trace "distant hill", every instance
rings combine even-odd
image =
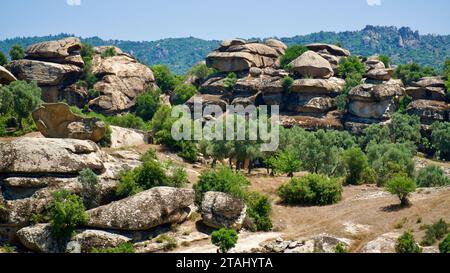
[[[367,56],[375,54],[385,54],[391,56],[394,64],[406,63],[414,61],[422,65],[432,66],[440,70],[445,59],[450,57],[450,35],[421,35],[407,27],[398,28],[394,27],[368,26],[359,31],[333,32],[321,32],[288,38],[279,38],[288,45],[314,43],[312,42],[339,43],[344,47],[350,49],[353,54]],[[106,45],[115,45],[132,54],[147,65],[162,64],[168,65],[173,72],[180,74],[185,72],[192,66],[205,58],[208,53],[218,47],[220,42],[216,40],[209,41],[192,37],[184,38],[172,38],[155,41],[146,41],[142,42],[115,40],[104,40],[98,37],[82,38],[83,42],[87,42],[95,46]],[[61,34],[42,37],[22,37],[0,41],[0,50],[7,54],[12,45],[18,43],[25,47],[38,42],[59,39],[74,35],[66,34]]]

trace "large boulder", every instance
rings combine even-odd
[[[38,225],[26,227],[21,229],[16,233],[21,243],[27,248],[33,251],[41,253],[58,253],[62,250],[60,245],[58,241],[52,236],[51,227],[49,224],[38,224]]]
[[[399,237],[401,236],[401,234],[396,232],[392,232],[384,234],[383,234],[371,241],[364,245],[361,251],[363,253],[395,253],[395,246]]]
[[[305,45],[308,49],[316,52],[325,51],[332,55],[337,56],[342,56],[347,57],[351,55],[351,53],[347,50],[335,45],[319,43],[314,43],[312,44]]]
[[[329,62],[314,51],[307,51],[293,61],[291,62],[292,70],[297,74],[301,76],[306,76],[316,78],[329,78],[333,76],[334,72]]]
[[[149,143],[150,139],[149,135],[145,132],[133,129],[119,127],[115,126],[111,126],[112,133],[111,136],[111,148],[118,148],[136,146],[144,145]]]
[[[291,85],[290,91],[296,93],[302,93],[315,94],[317,95],[322,94],[333,95],[337,95],[343,91],[345,84],[345,80],[336,77],[332,77],[328,79],[299,79],[294,81],[292,87]]]
[[[82,169],[89,168],[99,173],[104,171],[103,159],[104,155],[95,143],[91,141],[71,139],[63,139],[31,138],[25,137],[12,140],[6,140],[0,141],[0,158],[3,158],[0,162],[0,173],[17,173],[40,174],[78,174]]]
[[[406,88],[406,93],[411,97],[418,100],[420,99],[442,101],[446,101],[447,97],[447,90],[445,84],[445,79],[442,77],[424,77],[413,83],[412,86]]]
[[[222,72],[235,72],[248,70],[252,67],[262,68],[275,66],[279,57],[284,53],[286,46],[280,42],[271,39],[265,42],[268,43],[248,42],[242,40],[237,39],[233,40],[223,41],[220,47],[206,56],[206,63],[208,67],[212,67]]]
[[[0,66],[0,85],[5,84],[5,85],[9,84],[14,81],[17,81],[16,77],[9,71],[5,68],[2,66]]]
[[[121,230],[135,230],[133,231],[146,230],[164,224],[178,223],[184,221],[190,212],[190,208],[194,203],[194,191],[190,189],[184,189],[165,187],[156,187],[119,201],[87,211],[90,219],[86,226],[90,227]]]
[[[31,45],[26,51],[27,58],[46,61],[50,62],[68,64],[72,64],[83,67],[84,63],[80,55],[81,47],[81,43],[79,39],[74,37],[70,37],[62,40],[44,42]]]
[[[246,210],[247,208],[244,202],[225,193],[219,192],[207,192],[204,196],[202,203],[201,208],[203,215],[203,223],[208,226],[215,228],[232,228],[240,231],[246,216]]]
[[[135,99],[149,89],[156,87],[154,75],[150,68],[140,63],[134,58],[128,54],[116,52],[116,56],[104,57],[95,54],[92,65],[92,71],[100,80],[94,85],[94,89],[100,92],[100,96],[89,102],[90,108],[103,113],[112,114],[128,110],[135,105]]]
[[[334,99],[329,97],[323,96],[319,96],[299,94],[291,94],[288,99],[289,103],[288,102],[287,108],[289,111],[293,111],[299,113],[326,113],[336,108],[336,104]]]
[[[369,79],[377,80],[382,81],[389,81],[392,77],[394,70],[389,68],[390,69],[382,68],[375,68],[377,69],[372,69],[366,72],[364,76],[365,77]]]
[[[77,234],[71,238],[71,241],[67,244],[66,248],[66,252],[73,253],[90,253],[94,249],[102,249],[113,248],[117,247],[121,245],[132,241],[132,239],[119,234],[98,230],[85,230],[83,231],[77,231]]]
[[[416,115],[420,117],[423,123],[429,124],[435,121],[449,121],[449,115],[450,107],[448,103],[440,101],[424,100],[415,100],[408,105],[406,109],[408,114],[412,115]]]
[[[56,103],[52,104],[44,104],[34,111],[33,111],[32,116],[38,129],[45,137],[52,138],[69,138],[85,140],[90,140],[96,142],[100,141],[105,136],[106,130],[106,126],[103,122],[96,118],[85,118],[73,113],[68,105],[64,103]]]

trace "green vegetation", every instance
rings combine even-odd
[[[289,177],[293,177],[295,172],[297,172],[301,170],[301,162],[298,158],[297,154],[293,151],[290,150],[286,150],[281,152],[278,156],[272,157],[269,159],[269,163],[272,167],[275,172],[278,173],[284,173],[288,175]]]
[[[285,68],[284,69],[288,68],[288,65],[294,60],[300,56],[308,50],[307,48],[301,45],[295,44],[297,45],[293,45],[287,48],[284,55],[282,56],[281,61],[281,67]]]
[[[109,248],[103,249],[93,248],[91,251],[91,253],[96,253],[111,254],[115,254],[122,253],[120,254],[129,253],[135,253],[135,251],[132,243],[125,243],[113,248]]]
[[[440,253],[450,253],[450,234],[448,234],[444,240],[439,244],[439,247]]]
[[[430,67],[423,67],[416,63],[410,63],[408,64],[402,64],[398,65],[394,72],[394,77],[398,79],[401,79],[404,84],[406,85],[410,85],[414,82],[419,80],[420,78],[428,76],[436,76],[437,74],[436,70],[434,68]]]
[[[379,55],[378,58],[381,62],[383,62],[386,68],[390,67],[391,60],[389,56],[385,55]]]
[[[354,75],[363,75],[365,72],[365,66],[357,56],[349,56],[351,57],[342,58],[341,62],[340,60],[338,71],[339,71],[339,76],[345,79],[350,77],[354,77]]]
[[[194,76],[198,82],[203,82],[210,76],[216,73],[216,70],[212,68],[209,68],[203,63],[199,64],[198,64],[192,67],[187,73],[188,76]]]
[[[100,198],[101,188],[100,181],[97,175],[92,170],[88,168],[83,170],[79,173],[78,180],[82,185],[82,190],[81,195],[82,195],[85,207],[88,209],[96,207],[100,204]]]
[[[226,229],[224,228],[219,230],[212,233],[211,238],[212,243],[215,245],[219,248],[218,250],[222,253],[226,253],[235,246],[238,240],[238,235],[236,231],[231,229]]]
[[[12,46],[9,52],[9,53],[11,60],[20,60],[25,58],[25,54],[24,50],[22,46],[18,44],[16,44]]]
[[[255,192],[249,192],[246,197],[246,203],[248,207],[247,210],[247,214],[252,220],[252,225],[251,230],[256,231],[270,231],[273,227],[271,218],[271,214],[272,208],[269,198],[259,193]]]
[[[178,246],[177,240],[172,236],[166,235],[167,234],[163,234],[159,236],[155,240],[157,243],[164,244],[164,250],[167,251],[174,249]]]
[[[130,196],[149,189],[160,186],[183,187],[187,182],[187,175],[184,169],[175,166],[170,162],[164,164],[158,161],[153,150],[149,151],[140,159],[143,160],[143,164],[135,169],[123,171],[120,175],[120,178],[118,186],[116,190],[116,194],[121,197]],[[169,175],[165,173],[171,173]]]
[[[4,245],[0,245],[0,253],[15,253],[17,250],[18,249],[14,246],[7,244],[2,244]]]
[[[310,174],[300,178],[293,178],[289,183],[282,186],[278,189],[278,194],[285,203],[292,204],[322,205],[327,205],[339,202],[341,199],[343,189],[341,184],[335,179],[322,175],[314,174]]]
[[[164,92],[173,91],[176,87],[178,85],[181,83],[181,77],[174,75],[166,65],[153,65],[151,68],[154,74],[158,87]]]
[[[443,239],[448,232],[448,224],[442,219],[440,219],[440,220],[431,225],[428,225],[424,228],[426,228],[426,233],[421,244],[425,246],[430,246],[434,244],[437,240],[439,240]]]
[[[339,254],[348,253],[348,251],[346,249],[344,244],[340,242],[340,243],[337,244],[335,248],[335,253]]]
[[[290,76],[285,76],[282,81],[282,85],[285,93],[287,94],[290,93],[292,85],[293,85],[294,81]]]
[[[409,232],[405,232],[402,236],[398,238],[397,243],[395,247],[397,253],[421,253],[422,251],[421,247],[417,244],[415,240],[413,235]]]
[[[193,85],[189,84],[181,84],[177,86],[174,91],[175,93],[175,99],[174,104],[176,105],[180,105],[185,103],[186,102],[193,96],[197,93],[197,89]]]
[[[92,73],[92,63],[94,54],[94,50],[92,46],[91,45],[86,43],[82,43],[81,51],[80,53],[83,59],[84,63],[84,68],[82,77],[82,81],[86,84],[86,86],[89,91],[89,96],[91,99],[99,96],[98,91],[95,93],[96,92],[93,88],[94,84],[98,81],[97,77]]]
[[[343,160],[348,173],[346,179],[346,183],[355,185],[359,184],[363,184],[366,182],[362,178],[366,171],[369,167],[367,156],[364,153],[359,147],[355,147],[345,151],[343,154]]]
[[[224,85],[227,90],[232,91],[236,84],[237,80],[237,76],[234,72],[230,72],[224,80]]]
[[[104,51],[101,55],[101,58],[105,59],[106,58],[113,57],[117,55],[116,50],[114,47],[110,47],[105,50]]]
[[[436,154],[437,158],[448,161],[450,160],[450,122],[434,122],[431,127],[432,133],[432,137],[431,141],[432,147],[436,150]]]
[[[409,200],[408,199],[409,194],[415,191],[416,189],[416,185],[414,180],[408,177],[404,176],[398,175],[389,180],[386,184],[386,190],[392,194],[397,195],[401,202],[401,206],[406,206],[410,204]]]
[[[135,114],[139,117],[143,119],[145,121],[150,121],[160,106],[160,99],[161,91],[158,89],[154,90],[150,90],[141,95],[137,97],[136,102],[136,107]]]
[[[69,192],[64,190],[54,193],[54,200],[52,208],[50,213],[52,233],[56,238],[63,239],[70,237],[78,226],[84,224],[88,221],[88,216],[85,211],[85,209],[82,198]]]
[[[443,186],[450,185],[450,180],[445,174],[442,168],[438,166],[434,165],[429,165],[420,171],[416,179],[417,185],[419,187],[439,187]]]
[[[4,65],[8,64],[8,60],[4,53],[2,52],[0,52],[0,66],[6,66]]]

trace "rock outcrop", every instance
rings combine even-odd
[[[325,78],[330,78],[334,73],[330,63],[326,59],[322,57],[318,54],[313,51],[307,51],[293,61],[292,61],[290,65],[295,73],[302,77]]]
[[[106,131],[106,126],[103,122],[96,118],[85,118],[73,113],[68,105],[64,103],[56,103],[52,104],[44,104],[34,111],[33,111],[32,116],[38,129],[45,137],[52,138],[70,138],[84,140],[90,140],[94,142],[100,141],[105,135]]]
[[[12,82],[17,80],[15,76],[12,73],[2,66],[0,66],[0,86],[3,85],[7,85],[11,83]]]
[[[120,148],[127,147],[144,145],[150,143],[150,137],[148,133],[141,131],[133,129],[119,127],[115,126],[111,126],[112,133],[111,136],[111,148]]]
[[[244,202],[225,193],[219,192],[207,192],[204,196],[201,207],[201,209],[203,216],[203,223],[208,226],[215,228],[232,228],[240,231],[246,216],[246,210],[247,208]]]
[[[379,56],[370,56],[365,63],[365,65],[366,69],[364,77],[368,79],[370,81],[389,81],[392,77],[392,75],[394,71],[392,68],[386,66],[379,58]]]
[[[87,211],[90,219],[87,225],[89,227],[123,230],[130,230],[134,231],[145,230],[164,224],[178,223],[184,221],[190,212],[190,207],[194,202],[194,191],[190,189],[181,189],[166,187],[156,187],[119,201]]]

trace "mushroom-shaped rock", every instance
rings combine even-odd
[[[8,84],[14,81],[17,81],[16,77],[9,71],[5,68],[2,66],[0,66],[0,85],[3,84]]]
[[[208,226],[215,228],[232,228],[237,230],[241,229],[241,228],[246,216],[246,210],[247,208],[244,202],[225,193],[219,192],[207,192],[204,196],[202,203],[201,209],[203,214],[203,223]]]
[[[419,116],[424,123],[431,123],[435,121],[449,121],[449,115],[450,107],[448,103],[440,101],[426,100],[416,100],[412,102],[407,106],[407,113],[411,115],[415,115]]]
[[[103,122],[96,118],[85,118],[73,113],[68,105],[64,103],[56,103],[52,104],[44,104],[37,109],[32,114],[33,118],[38,129],[45,137],[52,138],[71,138],[85,140],[90,140],[96,142],[100,141],[105,136],[106,130],[106,126]]]
[[[57,63],[74,64],[82,67],[84,64],[83,60],[80,55],[81,45],[80,39],[71,37],[65,39],[54,41],[50,41],[34,44],[32,45],[26,50],[27,58],[38,60],[47,61]]]
[[[325,78],[323,79],[329,78],[333,76],[334,72],[329,62],[318,54],[313,51],[307,51],[293,61],[291,63],[292,69],[297,75],[304,76],[316,78]]]
[[[305,46],[308,48],[308,49],[316,52],[321,51],[326,51],[332,55],[337,56],[344,56],[346,57],[351,55],[351,53],[347,50],[335,45],[319,43],[312,43],[314,44],[309,44]]]

